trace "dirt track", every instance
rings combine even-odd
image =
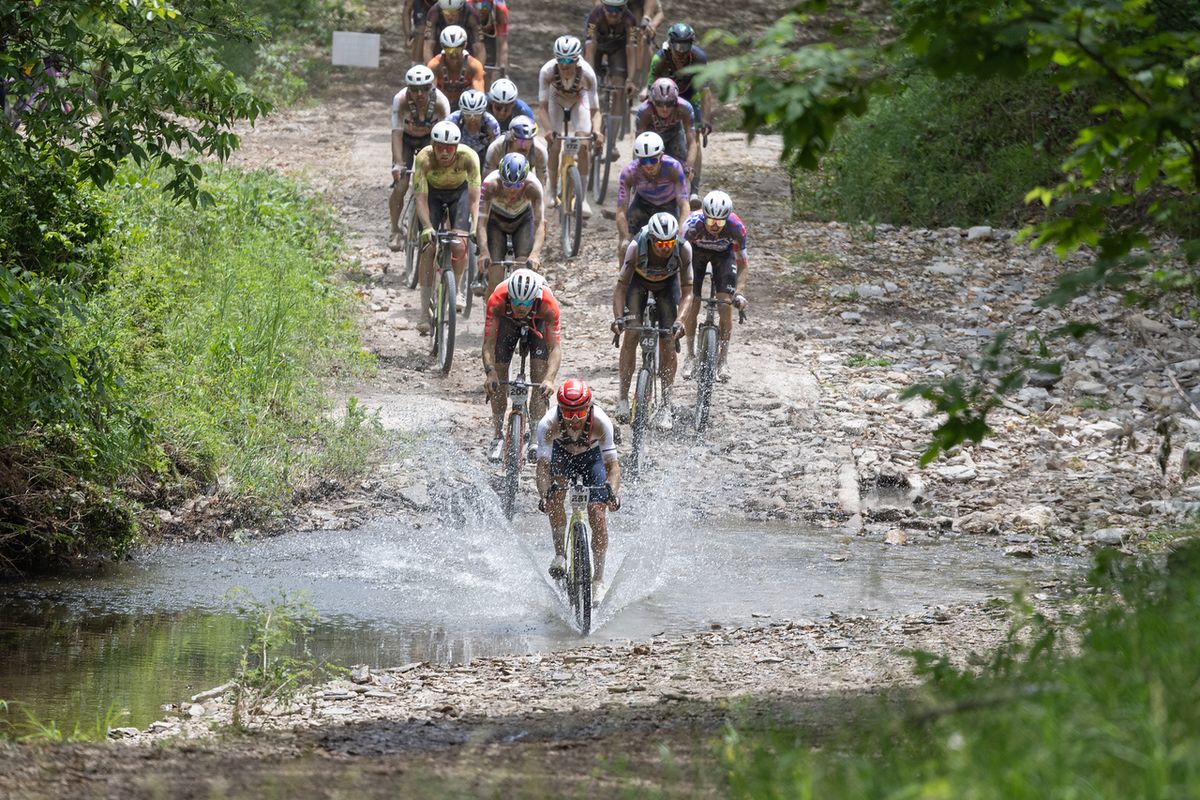
[[[788,177],[777,164],[778,141],[764,136],[748,148],[740,134],[720,134],[706,152],[706,184],[729,188],[752,236],[751,323],[734,330],[734,381],[719,388],[722,406],[704,442],[682,432],[693,396],[690,386],[679,392],[676,432],[656,439],[657,462],[686,485],[693,514],[802,521],[895,546],[964,538],[1026,557],[1129,542],[1172,519],[1189,497],[1177,458],[1160,471],[1154,420],[1179,406],[1177,394],[1155,364],[1172,363],[1187,383],[1180,355],[1197,350],[1186,321],[1129,314],[1107,299],[1077,310],[1110,330],[1108,337],[1073,347],[1063,380],[1033,390],[996,416],[996,437],[921,472],[916,463],[934,425],[922,403],[897,399],[905,386],[946,374],[1002,324],[1047,329],[1056,315],[1032,307],[1062,267],[1012,241],[1009,233],[804,224],[790,220]],[[558,785],[563,752],[573,754],[571,792],[616,794],[665,773],[653,744],[666,742],[684,755],[686,773],[704,758],[697,746],[730,719],[756,724],[779,715],[819,733],[835,718],[908,681],[903,649],[922,646],[962,657],[997,640],[1005,622],[981,608],[941,609],[927,619],[832,620],[564,653],[538,660],[498,659],[462,670],[426,665],[370,684],[397,697],[315,700],[300,732],[228,741],[209,752],[154,747],[9,750],[0,761],[0,796],[31,797],[119,793],[123,796],[256,796],[272,785],[284,795],[328,796],[352,788],[368,796],[408,788],[422,792],[437,778],[446,792],[512,791]],[[387,103],[402,73],[391,24],[379,19],[389,51],[379,73],[339,73],[317,105],[276,115],[248,134],[236,162],[301,174],[327,194],[348,226],[364,302],[365,342],[378,357],[381,371],[370,386],[349,387],[396,432],[444,431],[470,456],[481,459],[488,438],[477,358],[482,322],[477,313],[460,332],[457,365],[445,380],[428,369],[427,340],[416,335],[416,295],[399,286],[399,257],[386,250]],[[613,224],[596,215],[587,228],[582,256],[567,264],[552,258],[547,271],[565,309],[564,375],[582,375],[609,409],[616,397],[615,356],[607,326],[614,269]],[[371,514],[423,515],[427,493],[420,455],[410,453],[382,466],[366,486]],[[579,24],[575,10],[548,3],[518,15],[513,43],[515,77],[525,95],[552,37]],[[363,503],[310,512],[310,527],[345,527],[363,520]],[[708,2],[710,17],[748,25],[768,21],[784,3],[758,3],[729,20],[727,7]],[[509,702],[482,702],[470,686],[512,681]],[[626,758],[639,777],[583,778]],[[628,673],[618,680],[586,665],[612,662]],[[419,691],[460,696],[439,706]],[[265,728],[287,728],[298,719],[264,720]],[[1176,423],[1187,439],[1191,422]]]

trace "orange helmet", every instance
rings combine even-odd
[[[580,420],[586,418],[591,409],[592,401],[592,393],[590,387],[581,379],[573,378],[565,381],[560,387],[557,393],[558,409],[564,418],[572,420]]]

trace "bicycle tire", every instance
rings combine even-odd
[[[521,463],[521,452],[523,445],[523,429],[521,414],[511,414],[508,422],[505,446],[505,473],[502,497],[502,508],[507,519],[512,520],[515,510],[515,500],[519,486]]]
[[[706,327],[703,331],[696,367],[697,385],[697,397],[695,413],[695,427],[697,432],[703,432],[708,424],[716,378],[717,352],[718,348],[716,328]]]
[[[438,345],[437,349],[438,363],[443,375],[448,374],[451,368],[455,344],[456,312],[456,283],[453,269],[447,269],[441,272],[438,323]]]
[[[477,278],[477,257],[475,245],[467,238],[468,258],[468,263],[465,275],[466,279],[463,289],[463,294],[464,298],[463,303],[464,310],[462,315],[465,319],[469,319],[473,303],[474,285]]]
[[[415,204],[410,195],[405,214],[406,224],[405,228],[406,236],[404,252],[405,256],[405,275],[404,282],[408,289],[415,289],[419,282],[420,241],[419,232],[415,232],[416,222]]]
[[[614,117],[606,116],[604,124],[605,146],[601,159],[601,163],[593,163],[590,177],[595,182],[593,196],[598,206],[604,202],[607,192],[612,162],[615,157],[615,144],[617,121]]]
[[[564,189],[564,206],[563,249],[567,258],[573,258],[578,254],[580,249],[583,220],[583,203],[585,199],[582,180],[577,166],[571,165],[566,176],[567,185]]]
[[[573,553],[570,591],[572,604],[576,623],[582,636],[590,634],[592,597],[591,592],[591,562],[587,527],[580,521],[572,526],[571,544]]]
[[[638,371],[631,417],[632,437],[632,448],[630,464],[630,472],[635,477],[640,474],[646,454],[652,408],[652,390],[653,377],[648,369],[643,367]]]

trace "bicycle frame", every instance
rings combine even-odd
[[[525,453],[524,437],[527,430],[527,412],[529,401],[529,390],[534,386],[526,381],[526,363],[528,348],[529,324],[523,324],[520,330],[520,367],[516,378],[501,382],[506,387],[511,406],[505,419],[503,429],[504,441],[502,450],[505,469],[505,482],[502,497],[502,505],[506,516],[511,519],[514,511],[516,494],[519,484],[520,472],[524,464]]]

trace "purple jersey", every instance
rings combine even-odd
[[[684,237],[696,250],[721,253],[732,252],[736,255],[744,255],[747,248],[747,234],[745,226],[737,215],[731,213],[727,219],[726,224],[717,235],[710,234],[705,225],[705,215],[703,211],[698,211],[691,214],[685,222]]]
[[[678,160],[663,154],[658,174],[652,177],[647,175],[637,158],[624,167],[620,175],[617,203],[619,207],[626,207],[635,192],[645,205],[662,206],[677,202],[681,198],[688,198],[688,188],[684,167]]]
[[[687,130],[694,127],[694,111],[690,103],[680,97],[677,102],[676,112],[664,119],[655,112],[653,105],[649,100],[642,102],[635,111],[636,127],[639,132],[648,130],[661,134],[668,132],[674,133],[681,125],[685,125]]]

